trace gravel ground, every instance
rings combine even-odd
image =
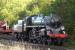
[[[22,42],[16,41],[16,40],[14,36],[4,34],[0,34],[0,50],[75,50],[75,49],[70,48],[66,48],[62,46],[48,46],[37,44],[33,44],[25,42],[20,41]]]

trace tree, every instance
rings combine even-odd
[[[22,16],[17,15],[20,14],[18,13],[25,10],[27,5],[28,4],[33,0],[0,0],[0,16],[4,16],[5,18],[5,20],[7,20],[10,26],[11,25],[12,25],[13,22],[19,20],[17,19]]]

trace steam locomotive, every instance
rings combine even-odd
[[[63,24],[62,23],[61,17],[55,14],[50,14],[49,16],[39,15],[34,15],[27,17],[26,16],[23,20],[19,20],[18,22],[19,23],[15,25],[13,29],[13,30],[17,32],[15,32],[16,34],[16,38],[18,39],[22,39],[29,42],[36,43],[45,44],[52,43],[62,45],[64,41],[67,37],[68,36],[66,32],[65,33],[65,28]]]

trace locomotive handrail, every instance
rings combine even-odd
[[[44,26],[25,26],[28,27],[46,27]]]

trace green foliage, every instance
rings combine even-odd
[[[55,0],[38,0],[38,6],[40,9],[40,13],[43,13],[45,15],[49,15],[51,12],[52,10],[51,7],[52,9],[51,5],[51,3],[52,5]]]
[[[33,0],[0,0],[0,16],[3,16],[5,17],[5,20],[7,20],[10,26],[11,25],[12,25],[13,22],[19,20],[17,19],[22,16],[17,15],[20,14],[18,13],[25,10],[28,3],[29,3]],[[1,18],[2,17],[0,17],[0,18]]]
[[[0,20],[3,20],[5,17],[4,16],[0,16]]]

